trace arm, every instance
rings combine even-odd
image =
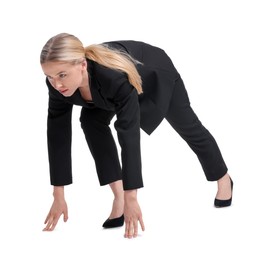
[[[140,112],[138,100],[138,95],[134,87],[130,85],[128,81],[124,81],[120,86],[115,96],[115,103],[117,119],[114,125],[117,132],[119,143],[121,147],[122,173],[124,190],[128,190],[137,189],[143,187],[142,171],[141,166],[141,160],[140,137]]]
[[[56,186],[60,186],[67,185],[72,183],[71,150],[72,130],[71,123],[72,109],[72,105],[65,103],[62,99],[57,97],[54,92],[50,88],[49,95],[48,111],[47,126],[47,134],[48,154],[50,173],[50,180],[52,185]]]
[[[58,92],[54,94],[54,90],[51,85],[47,82],[49,89],[48,117],[47,122],[47,130],[48,150],[50,174],[50,180],[52,185],[56,185],[53,188],[53,195],[54,199],[52,205],[44,223],[47,226],[42,230],[47,231],[53,231],[61,215],[64,214],[64,221],[66,222],[68,218],[68,210],[64,195],[64,185],[72,183],[71,156],[71,123],[72,105],[65,103],[62,98],[57,96]]]
[[[125,237],[128,238],[136,237],[138,234],[138,220],[143,231],[145,229],[141,210],[137,200],[137,189],[143,187],[143,183],[141,169],[140,133],[140,115],[137,91],[126,81],[120,85],[119,90],[115,95],[115,99],[117,118],[115,125],[116,131],[117,129],[118,138],[121,148],[122,170],[125,203],[124,207],[125,225]]]

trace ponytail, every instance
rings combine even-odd
[[[101,44],[93,44],[85,47],[85,54],[86,58],[90,59],[106,67],[124,72],[127,74],[130,84],[134,86],[139,94],[143,93],[142,88],[142,81],[140,76],[137,70],[135,65],[141,63],[134,59],[128,54],[117,50],[111,49]]]

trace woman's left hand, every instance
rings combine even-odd
[[[142,213],[139,205],[137,199],[137,190],[128,190],[124,192],[125,202],[124,208],[125,226],[125,232],[124,237],[126,238],[130,238],[137,237],[138,233],[138,223],[139,221],[142,231],[146,230],[145,229],[144,223],[142,217]]]

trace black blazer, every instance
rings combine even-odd
[[[65,97],[53,88],[49,81],[45,79],[49,90],[48,125],[47,132],[51,184],[55,186],[66,185],[72,183],[71,151],[71,141],[72,137],[71,126],[72,105],[78,105],[92,109],[92,106],[107,110],[116,112],[117,119],[114,125],[117,131],[118,137],[122,152],[122,172],[124,189],[135,189],[143,186],[141,171],[140,142],[140,127],[149,135],[153,132],[163,119],[167,111],[172,94],[175,82],[180,77],[172,62],[165,52],[161,49],[142,42],[132,41],[117,41],[104,43],[112,48],[117,48],[127,52],[133,57],[142,63],[136,66],[142,78],[143,84],[143,94],[138,95],[135,89],[129,82],[125,74],[105,67],[91,60],[87,60],[88,64],[88,70],[93,101],[92,105],[86,103],[82,98],[78,89],[71,97]]]

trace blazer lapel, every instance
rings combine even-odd
[[[92,99],[96,107],[102,108],[103,109],[107,109],[108,107],[104,98],[102,94],[101,93],[101,88],[97,80],[93,77],[91,77],[91,89]]]

